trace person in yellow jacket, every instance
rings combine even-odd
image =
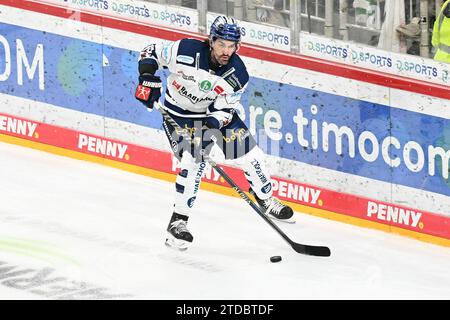
[[[446,0],[443,5],[437,18],[434,24],[432,40],[432,44],[436,51],[434,58],[434,60],[450,63],[450,0]]]

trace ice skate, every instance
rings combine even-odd
[[[268,216],[273,219],[277,221],[281,221],[287,223],[295,223],[295,220],[293,218],[293,210],[288,206],[280,202],[277,198],[273,196],[265,200],[260,199],[252,189],[250,188],[249,192],[256,200],[261,210]]]
[[[168,232],[165,244],[167,246],[177,250],[184,251],[188,249],[193,240],[193,236],[192,235],[187,228],[187,217],[174,213],[168,226],[167,231]]]

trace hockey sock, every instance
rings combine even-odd
[[[190,213],[195,202],[202,178],[203,173],[206,167],[206,163],[203,162],[199,163],[195,163],[194,159],[187,151],[183,155],[181,162],[181,170],[177,176],[176,183],[176,191],[174,208],[174,212],[182,215],[189,216]]]
[[[264,163],[264,156],[261,150],[256,146],[247,154],[240,158],[236,159],[236,164],[244,170],[245,176],[251,187],[258,197],[259,198],[264,200],[270,198],[272,195],[272,185],[270,175]]]

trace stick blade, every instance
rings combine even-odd
[[[324,257],[328,257],[332,254],[329,248],[325,246],[316,246],[301,244],[296,243],[292,243],[292,248],[298,253],[307,255]]]

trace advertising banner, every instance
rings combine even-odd
[[[112,16],[144,23],[154,24],[176,28],[181,28],[184,30],[198,32],[198,11],[188,8],[163,5],[152,2],[136,0],[44,0],[38,2],[54,4],[65,7],[69,10],[73,9],[99,13],[100,15]],[[75,11],[72,18],[77,19]]]
[[[243,42],[281,50],[289,52],[291,44],[290,37],[290,31],[288,28],[272,26],[260,24],[253,23],[244,21],[239,21],[239,25],[241,26],[242,34],[242,40]],[[214,20],[218,15],[213,13],[207,13],[207,30],[209,30],[211,25]]]
[[[355,218],[380,223],[384,225],[444,238],[450,239],[450,230],[442,226],[449,224],[450,217],[439,216],[425,211],[378,201],[313,186],[281,177],[274,176],[272,182],[274,194],[279,198],[292,203],[322,210],[327,210]],[[37,143],[54,146],[105,159],[120,162],[125,165],[131,165],[159,172],[177,174],[180,169],[180,163],[168,152],[162,151],[99,136],[21,118],[0,113],[0,141],[3,141],[2,134],[14,137],[23,138]],[[212,184],[222,186],[228,186],[218,173],[209,166],[205,170],[203,180]],[[228,166],[221,166],[236,183],[242,186],[247,183],[242,171]]]
[[[443,227],[450,216],[448,201],[450,194],[450,120],[445,105],[435,105],[438,99],[408,92],[410,99],[401,103],[407,107],[393,106],[394,89],[350,95],[342,78],[324,74],[319,77],[307,70],[291,67],[278,74],[282,67],[257,73],[265,63],[254,58],[244,58],[251,77],[247,88],[241,99],[243,109],[239,113],[261,147],[273,159],[274,189],[281,199],[314,208],[435,236],[450,238],[449,232]],[[149,43],[128,45],[132,35],[123,32],[111,43],[104,34],[109,34],[106,28],[90,26],[96,32],[85,35],[82,29],[74,28],[84,36],[66,35],[63,29],[52,32],[27,27],[27,22],[5,22],[0,19],[0,101],[13,101],[7,97],[26,102],[25,106],[3,104],[0,115],[0,134],[63,148],[92,156],[168,173],[174,173],[176,164],[168,153],[155,144],[141,145],[132,140],[134,132],[137,141],[147,140],[139,135],[142,127],[156,132],[161,129],[161,117],[157,112],[149,113],[134,97],[137,79],[137,63],[139,52],[135,49]],[[57,118],[70,112],[78,113],[104,130],[78,130],[61,126]],[[307,177],[293,179],[294,170],[301,167],[310,172],[336,173],[339,178],[319,186],[307,182]],[[107,132],[117,123],[127,124],[127,139],[106,137]],[[56,115],[42,114],[39,120],[30,116],[38,105],[44,105]],[[395,192],[406,192],[411,191],[408,201],[400,204],[395,202]],[[429,112],[421,107],[421,99],[432,100],[435,108]],[[240,170],[227,168],[239,183],[245,183]],[[378,197],[364,197],[364,190],[381,189]],[[211,172],[208,181],[223,186],[227,185]],[[365,182],[358,186],[348,186],[348,181],[356,181],[355,177]],[[418,193],[427,203],[419,203],[412,199]],[[159,74],[165,83],[167,72],[160,69]],[[289,168],[277,167],[278,162],[289,163]],[[346,191],[352,188],[360,188],[360,192],[353,194]],[[305,85],[306,81],[316,81],[318,85]],[[147,38],[151,41],[167,41],[161,38]],[[439,206],[435,204],[436,199],[445,199]]]
[[[264,79],[252,77],[241,101],[244,107],[246,122],[253,133],[264,133],[260,144],[268,153],[278,157],[351,174],[450,196],[449,172],[450,150],[450,120],[415,112],[391,108],[389,106],[301,87],[279,83]],[[160,116],[149,117],[145,110],[134,98],[133,92],[136,84],[136,63],[139,53],[123,49],[24,28],[16,26],[3,24],[0,36],[2,69],[0,87],[1,92],[56,105],[62,107],[155,128],[161,128]],[[163,81],[167,74],[162,72]]]
[[[386,51],[356,43],[351,43],[323,37],[302,32],[300,36],[300,53],[306,55],[347,64],[384,72],[405,77],[446,85],[450,85],[450,68],[449,64],[435,61],[417,56]]]

